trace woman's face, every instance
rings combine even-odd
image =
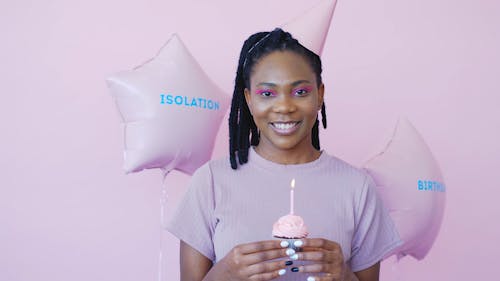
[[[254,65],[250,80],[250,89],[245,89],[244,94],[251,113],[260,133],[259,148],[270,152],[299,151],[310,152],[312,147],[311,131],[323,102],[324,87],[322,83],[318,88],[315,74],[305,58],[291,51],[275,51],[264,56]]]

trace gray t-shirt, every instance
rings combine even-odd
[[[361,170],[323,151],[318,159],[312,162],[302,164],[284,165],[269,161],[259,155],[251,147],[248,162],[232,171],[227,158],[210,161],[198,169],[192,177],[185,195],[167,225],[167,230],[214,262],[219,262],[235,245],[257,241],[273,239],[271,232],[273,223],[280,217],[290,212],[290,181],[295,177],[295,214],[302,216],[309,231],[309,238],[324,238],[340,243],[346,261],[354,272],[368,268],[383,258],[402,243],[394,224],[376,193],[375,182]],[[289,273],[275,280],[304,280],[311,274]],[[295,261],[294,266],[306,262]]]

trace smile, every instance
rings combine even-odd
[[[274,122],[270,123],[271,127],[277,134],[282,135],[289,135],[295,132],[298,128],[298,125],[302,122]]]

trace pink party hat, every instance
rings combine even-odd
[[[286,31],[291,33],[294,37],[298,39],[300,43],[318,55],[321,55],[336,5],[337,0],[323,0],[315,6],[282,26],[281,28]]]

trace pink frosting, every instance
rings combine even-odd
[[[300,216],[288,214],[279,218],[279,220],[273,224],[272,235],[277,237],[290,238],[303,238],[307,237],[308,233],[304,221]]]

